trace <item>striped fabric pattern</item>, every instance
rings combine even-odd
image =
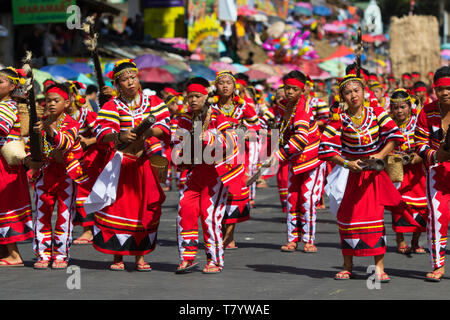
[[[380,107],[369,107],[365,106],[365,117],[361,126],[358,130],[353,126],[351,118],[346,112],[339,114],[339,120],[330,119],[322,135],[319,150],[319,158],[325,159],[336,155],[353,158],[365,157],[379,153],[388,141],[404,142],[403,136],[396,124],[388,114]]]
[[[441,141],[445,138],[443,132],[441,122],[441,117],[437,101],[427,105],[420,111],[415,131],[415,143],[416,151],[424,161],[425,165],[429,166],[434,164],[434,155],[441,145]]]
[[[18,140],[20,137],[20,123],[18,113],[17,103],[13,100],[0,101],[0,147],[9,142],[14,140]]]
[[[281,147],[277,153],[278,158],[281,160],[288,160],[292,162],[294,174],[297,174],[305,172],[315,168],[321,163],[318,157],[318,151],[320,139],[320,132],[317,122],[312,113],[310,106],[306,103],[306,99],[302,96],[299,100],[296,107],[295,116],[291,121],[283,135],[284,141],[284,146]],[[283,116],[286,111],[284,108],[280,108],[276,112]]]
[[[107,102],[98,113],[94,131],[98,141],[101,141],[105,135],[112,133],[116,133],[120,131],[126,131],[136,127],[151,113],[158,121],[151,127],[161,129],[165,134],[165,142],[169,142],[170,134],[170,114],[167,107],[161,99],[154,95],[150,96],[140,93],[141,99],[141,104],[132,111],[123,100],[117,97]],[[161,142],[152,137],[146,142],[146,154],[153,154],[154,152],[162,150]]]

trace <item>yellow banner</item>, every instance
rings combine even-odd
[[[150,8],[144,9],[145,33],[147,35],[149,35],[154,38],[166,38],[185,37],[184,11],[184,7],[166,7],[164,8]]]

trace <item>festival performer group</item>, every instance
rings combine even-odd
[[[246,75],[224,71],[218,72],[215,81],[209,82],[200,75],[190,79],[181,87],[166,87],[159,95],[143,90],[139,81],[139,70],[131,59],[116,61],[110,75],[115,88],[103,87],[100,91],[104,102],[97,113],[89,109],[82,94],[85,85],[75,81],[61,83],[51,80],[44,82],[45,102],[43,112],[26,133],[22,127],[28,120],[19,110],[20,103],[32,101],[32,92],[27,92],[27,99],[17,93],[27,85],[31,70],[9,67],[0,71],[0,267],[25,266],[16,243],[30,239],[36,256],[35,269],[66,269],[69,263],[71,245],[92,245],[95,250],[111,256],[110,271],[125,271],[124,256],[135,256],[135,270],[141,272],[152,271],[147,255],[156,249],[158,229],[166,193],[176,184],[179,190],[179,202],[176,226],[179,260],[175,273],[182,274],[196,270],[199,242],[199,219],[202,227],[206,264],[201,271],[206,274],[221,273],[224,268],[224,250],[238,250],[236,238],[238,224],[251,219],[250,213],[258,206],[255,196],[267,177],[276,176],[280,201],[280,214],[286,217],[286,242],[279,245],[282,252],[293,253],[303,244],[303,252],[316,253],[317,210],[324,207],[324,195],[328,196],[331,213],[336,217],[344,268],[334,276],[337,281],[351,279],[354,256],[374,256],[377,280],[388,283],[391,277],[383,270],[386,245],[385,209],[391,212],[398,254],[428,253],[419,243],[421,234],[426,233],[432,269],[424,278],[438,283],[444,275],[447,230],[450,220],[450,188],[446,182],[450,180],[450,67],[442,67],[435,72],[431,86],[420,80],[418,72],[402,74],[399,87],[393,74],[385,77],[375,75],[355,64],[346,67],[346,76],[339,80],[329,97],[322,83],[317,83],[300,71],[291,71],[282,78],[283,85],[273,91],[261,84],[254,86]],[[80,238],[72,239],[75,225],[83,228]],[[56,204],[56,225],[51,222]],[[32,215],[32,201],[36,210]]]

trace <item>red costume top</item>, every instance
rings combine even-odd
[[[320,133],[318,125],[310,107],[306,102],[305,96],[301,96],[288,121],[281,124],[280,131],[280,148],[276,154],[281,161],[289,159],[293,166],[293,170],[294,174],[302,173],[310,170],[316,167],[321,163],[318,158],[318,151],[320,139]],[[283,118],[286,111],[284,108],[279,108],[277,111]]]

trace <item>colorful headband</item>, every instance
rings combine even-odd
[[[411,96],[409,95],[408,91],[402,88],[401,88],[394,90],[393,94],[395,94],[397,92],[403,92],[407,94],[407,97],[403,98],[397,98],[395,99],[391,98],[390,101],[394,103],[400,103],[404,102],[409,101],[411,100]]]
[[[6,69],[11,71],[15,73],[16,75],[17,76],[13,76],[7,73],[2,72],[0,74],[11,80],[13,83],[17,85],[17,84],[24,85],[26,81],[25,81],[24,77],[26,77],[26,74],[24,70],[20,69],[15,69],[12,67],[7,67]]]
[[[133,72],[138,73],[138,70],[136,65],[133,61],[132,59],[122,59],[124,60],[120,60],[115,63],[114,68],[112,74],[112,78],[115,82],[122,74],[129,72]],[[128,64],[131,66],[126,67],[123,69],[119,71],[114,72],[114,70],[115,70],[123,64]]]
[[[360,73],[363,77],[363,79],[361,78],[358,78],[362,80],[364,79],[364,81],[368,81],[369,79],[369,78],[361,68]],[[351,69],[347,75],[352,75],[356,76],[357,74],[356,68],[352,70]]]
[[[207,88],[200,84],[193,83],[189,85],[186,90],[188,92],[186,93],[196,92],[200,93],[204,95],[208,95],[208,93]]]
[[[225,71],[221,71],[217,73],[215,82],[217,83],[221,77],[227,76],[231,77],[234,83],[235,84],[236,84],[236,80],[234,76],[231,71],[227,71],[223,70]]]
[[[370,89],[380,88],[384,88],[383,87],[379,82],[374,82],[371,86],[370,84]]]
[[[446,86],[450,86],[450,78],[446,77],[448,78],[441,78],[434,82],[433,86],[434,88]]]
[[[46,94],[47,96],[50,93],[55,93],[59,95],[65,100],[69,100],[69,97],[67,92],[56,86],[53,87],[51,87],[48,91],[47,89]]]
[[[356,81],[360,83],[363,87],[364,85],[363,79],[356,77],[356,75],[352,74],[348,74],[340,81],[339,86],[339,91],[343,91],[342,90],[346,85],[352,81]]]
[[[171,94],[175,96],[178,96],[182,94],[178,92],[174,89],[169,87],[165,87],[164,90],[166,92]]]
[[[167,106],[173,103],[177,98],[177,96],[172,96],[174,95],[170,96],[169,96],[165,103]]]
[[[427,92],[427,88],[424,86],[419,86],[421,87],[414,88],[414,92]]]
[[[247,80],[246,82],[244,79],[236,79],[236,83],[243,86],[248,86]]]
[[[304,83],[299,80],[295,78],[288,78],[283,81],[284,85],[287,85],[299,87],[300,89],[304,89],[305,85]]]

